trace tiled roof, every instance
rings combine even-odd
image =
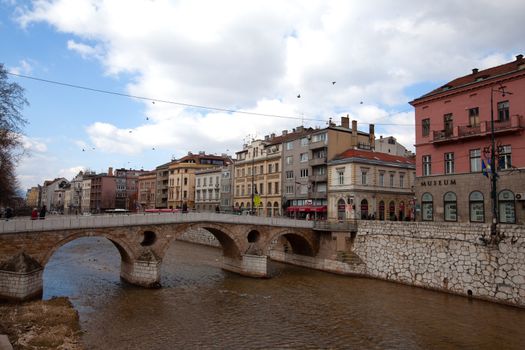
[[[470,74],[457,78],[430,92],[414,100],[415,101],[426,97],[444,92],[467,85],[485,81],[489,79],[520,70],[524,70],[525,66],[525,59],[522,55],[518,55],[515,60],[501,65],[482,70],[475,70]]]
[[[397,156],[385,153],[370,151],[353,149],[349,149],[335,157],[334,161],[342,160],[350,158],[357,158],[366,160],[386,162],[391,163],[395,163],[405,165],[415,165],[414,159],[400,156]]]
[[[307,128],[300,131],[291,132],[284,135],[277,136],[265,142],[267,142],[267,146],[279,144],[283,143],[303,137],[316,131],[318,131],[311,128]]]

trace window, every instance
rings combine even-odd
[[[509,169],[512,167],[511,156],[511,146],[509,145],[506,145],[499,147],[498,151],[499,153],[498,162],[499,168],[500,170]]]
[[[503,102],[498,102],[497,106],[498,112],[498,121],[508,121],[510,116],[509,111],[509,101],[501,101]]]
[[[433,199],[431,194],[429,193],[424,193],[422,196],[422,201],[421,199],[422,205],[422,220],[425,221],[432,221],[433,219]]]
[[[443,118],[444,124],[444,128],[445,136],[451,136],[453,133],[453,116],[450,112],[449,114],[445,114]]]
[[[379,172],[379,186],[384,186],[384,172]]]
[[[475,150],[470,150],[469,154],[470,162],[470,171],[473,172],[480,172],[481,170],[481,153],[480,149],[473,149]]]
[[[423,167],[423,174],[424,176],[428,176],[431,175],[431,157],[430,155],[426,155],[422,157]]]
[[[286,145],[286,150],[292,150],[293,148],[293,141],[289,141],[291,142],[287,142]]]
[[[307,194],[308,192],[308,186],[306,185],[300,185],[300,194]]]
[[[300,162],[307,162],[308,160],[308,153],[301,153],[300,156]]]
[[[187,185],[188,183],[188,178],[184,178],[184,185]]]
[[[453,174],[454,172],[454,153],[452,152],[448,153],[445,153],[444,155],[445,167],[445,174]]]
[[[404,174],[400,174],[399,177],[399,186],[400,188],[404,188]]]
[[[271,195],[272,193],[272,184],[270,181],[268,184],[268,195]]]
[[[264,175],[264,165],[260,165],[259,169],[260,171],[261,176],[263,173]]]
[[[293,164],[293,157],[291,156],[287,156],[286,159],[286,164],[289,165]]]
[[[294,178],[294,174],[293,171],[286,171],[286,179],[292,179]]]
[[[327,192],[327,184],[325,183],[317,183],[317,186],[316,191],[319,192]]]
[[[389,181],[390,179],[389,184],[392,189],[394,186],[394,180],[395,174],[391,173],[389,175]]]
[[[274,185],[275,185],[274,188],[275,194],[279,194],[279,182],[275,182]]]
[[[257,194],[263,195],[264,193],[264,185],[265,184],[261,183],[259,185],[259,193]]]
[[[469,126],[474,127],[480,126],[479,125],[479,108],[477,107],[473,108],[470,108],[469,111]]]
[[[422,136],[424,137],[429,135],[430,133],[430,119],[428,118],[422,120]]]
[[[268,164],[268,173],[272,173],[273,171],[273,164]]]
[[[315,142],[326,141],[327,137],[326,133],[321,133],[323,134],[319,134],[313,135],[312,140],[312,142]]]
[[[301,146],[303,146],[303,147],[308,145],[308,138],[305,137],[301,139]]]
[[[444,196],[444,220],[447,221],[457,221],[457,203],[456,194],[452,192],[447,192]]]
[[[314,168],[314,174],[317,175],[325,175],[326,173],[326,167],[324,166],[321,166]]]
[[[469,204],[470,222],[485,222],[484,213],[484,200],[482,192],[474,191],[469,196]]]
[[[197,180],[197,187],[200,187],[201,185],[201,180],[199,177]]]
[[[300,172],[300,177],[303,178],[308,177],[308,170],[307,168],[305,169],[301,169]]]
[[[504,223],[511,223],[509,224],[515,223],[515,198],[513,192],[508,190],[504,190],[499,193],[498,197],[499,217],[499,222]]]
[[[361,169],[361,184],[363,185],[367,185],[367,170],[365,169]]]
[[[338,179],[338,183],[339,185],[343,185],[344,183],[344,169],[338,169],[337,171]]]
[[[285,190],[286,194],[293,194],[294,192],[294,186],[292,185],[287,185],[286,187],[285,185]]]

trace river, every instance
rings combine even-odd
[[[81,238],[58,249],[44,269],[44,300],[56,296],[68,296],[78,311],[86,349],[386,349],[525,349],[525,310],[377,280],[342,276],[271,262],[270,267],[272,279],[252,279],[224,271],[220,267],[221,251],[216,248],[176,241],[169,249],[162,264],[162,289],[151,290],[131,286],[119,280],[120,257],[116,248],[104,238]]]

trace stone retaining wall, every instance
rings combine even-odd
[[[211,233],[206,230],[202,229],[190,229],[183,233],[178,239],[178,240],[205,245],[216,247],[221,247],[219,242]]]
[[[503,238],[497,244],[487,244],[487,240],[490,236],[490,225],[482,224],[382,222],[374,221],[363,221],[359,223],[358,233],[351,250],[361,258],[366,267],[365,275],[393,281],[501,302],[525,307],[525,227],[521,225],[498,225]]]

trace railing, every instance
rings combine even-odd
[[[323,157],[319,158],[314,158],[309,160],[309,166],[314,166],[326,164],[327,159],[326,157]]]
[[[314,221],[314,230],[325,231],[357,231],[357,220],[346,220],[342,221]]]
[[[207,212],[203,213],[151,213],[106,215],[76,216],[50,216],[43,220],[32,220],[28,217],[5,221],[5,220],[0,221],[0,234],[5,233],[39,231],[48,231],[70,229],[113,227],[166,224],[181,223],[200,223],[202,222],[269,226],[311,228],[314,226],[312,221],[297,220],[280,217],[264,217],[245,215],[238,215]]]

